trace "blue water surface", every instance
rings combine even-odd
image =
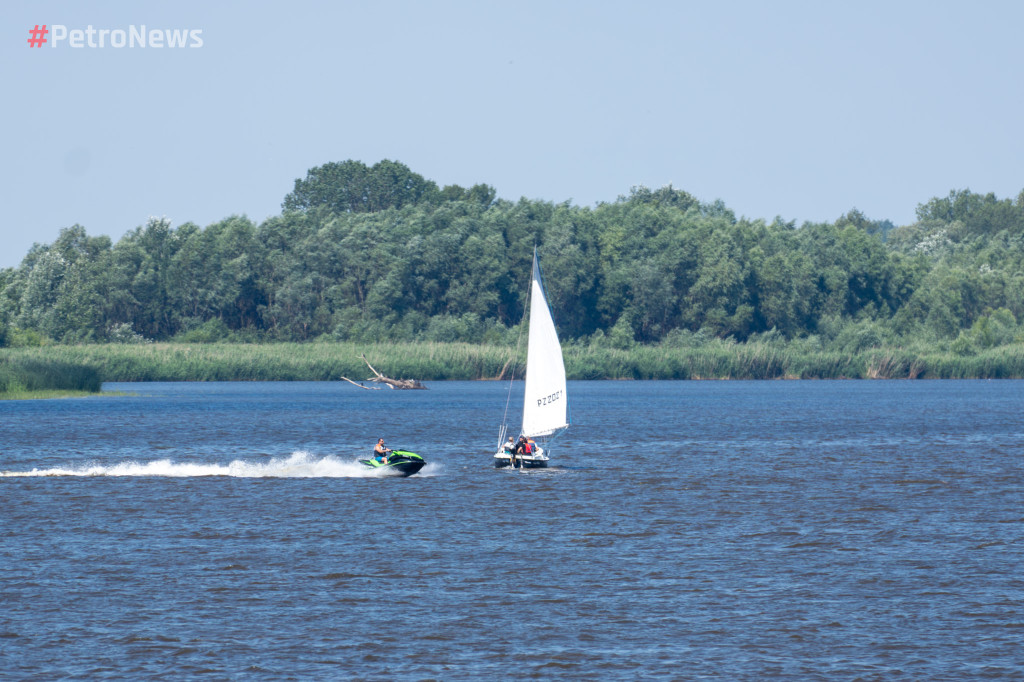
[[[1024,673],[1024,466],[1024,381],[811,382],[569,382],[573,427],[551,446],[552,468],[532,471],[495,470],[491,461],[509,385],[492,382],[432,382],[427,391],[366,391],[341,383],[221,383],[105,384],[105,390],[130,394],[77,399],[0,402],[0,679],[523,679],[1020,679]],[[378,479],[358,464],[378,439],[423,454],[430,464],[408,479]]]

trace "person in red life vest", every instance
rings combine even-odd
[[[524,436],[520,436],[514,451],[516,454],[531,455],[535,450],[535,444],[532,439],[528,439]]]

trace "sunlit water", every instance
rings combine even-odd
[[[1024,674],[1024,466],[1024,382],[571,382],[573,426],[551,449],[553,469],[530,471],[495,470],[490,462],[508,385],[485,382],[432,383],[428,391],[367,391],[335,383],[117,384],[105,387],[136,395],[0,403],[0,678],[416,679],[576,678],[581,679],[910,679],[1019,678]],[[377,438],[426,456],[428,466],[410,479],[380,478],[356,461],[368,455]]]

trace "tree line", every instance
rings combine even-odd
[[[710,339],[771,341],[853,351],[918,343],[969,353],[1020,340],[1024,318],[1024,190],[1014,200],[960,190],[919,204],[915,223],[898,227],[852,210],[831,223],[805,223],[739,218],[720,201],[703,203],[681,189],[638,187],[612,201],[589,207],[538,200],[505,200],[490,185],[440,187],[393,160],[371,166],[352,160],[312,168],[283,200],[281,213],[258,224],[236,215],[204,227],[154,218],[117,240],[88,234],[79,224],[63,230],[52,244],[36,244],[17,267],[0,270],[0,344],[178,341],[452,341],[513,344],[523,319],[533,246],[538,247],[550,302],[561,337],[568,343],[625,348],[638,344],[696,345]]]

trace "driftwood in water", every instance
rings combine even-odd
[[[393,379],[385,376],[378,372],[366,359],[363,353],[360,356],[375,376],[366,381],[379,383],[383,383],[390,388],[403,390],[408,389],[426,389],[427,387],[417,380],[409,379]],[[343,376],[342,379],[368,390],[380,390],[364,386]]]
[[[346,377],[342,376],[340,378],[360,388],[367,390],[381,390],[381,387],[369,387],[365,386],[361,383],[351,380]]]

